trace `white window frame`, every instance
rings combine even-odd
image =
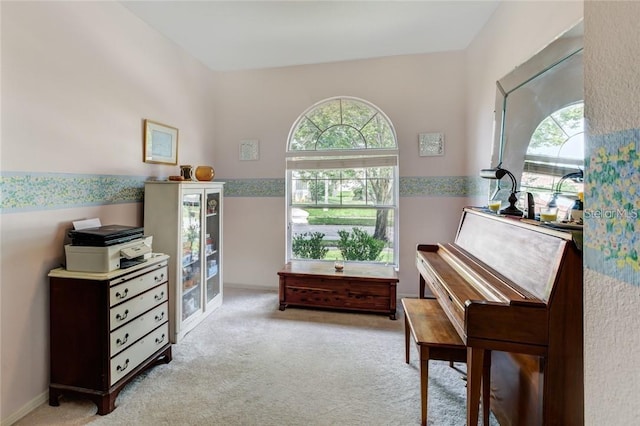
[[[391,205],[380,206],[393,211],[393,264],[397,269],[399,265],[399,154],[397,146],[397,136],[391,120],[376,106],[365,100],[353,97],[342,96],[325,99],[316,103],[303,112],[294,123],[290,130],[287,140],[286,163],[285,205],[286,217],[286,249],[285,258],[287,263],[293,259],[292,248],[293,226],[292,209],[299,206],[295,204],[291,198],[292,176],[294,170],[329,170],[388,166],[393,168],[393,201]],[[306,115],[322,105],[337,100],[348,100],[362,103],[368,106],[385,120],[392,134],[395,148],[332,149],[328,150],[290,150],[293,136],[301,120],[305,119]],[[342,206],[334,205],[313,204],[314,208],[339,208]],[[353,208],[376,209],[376,205],[367,205],[365,206],[355,206]]]

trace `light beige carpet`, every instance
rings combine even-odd
[[[19,421],[18,425],[353,425],[420,425],[419,375],[416,348],[412,345],[412,362],[406,365],[404,357],[404,319],[401,312],[395,322],[387,316],[289,308],[279,312],[277,293],[228,288],[225,292],[224,304],[173,348],[173,362],[156,366],[125,387],[118,397],[115,411],[105,416],[96,415],[96,405],[80,398],[63,398],[59,407],[41,406]],[[457,426],[465,424],[465,383],[462,378],[466,365],[457,363],[454,370],[445,362],[431,361],[430,366],[429,407],[429,425]]]

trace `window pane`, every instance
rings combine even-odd
[[[299,124],[297,128],[296,128],[290,141],[290,150],[315,150],[316,141],[320,134],[320,130],[315,126],[305,117]]]
[[[583,191],[584,184],[581,182],[576,182],[570,179],[567,179],[562,182],[561,188],[556,188],[560,181],[560,178],[544,174],[529,173],[525,172],[522,178],[522,187],[527,189],[546,190],[554,192],[557,190],[560,192],[567,194],[576,194]]]
[[[352,126],[359,130],[365,126],[377,112],[373,110],[370,106],[356,100],[344,99],[342,102],[342,120],[343,124]]]
[[[365,179],[352,178],[354,179],[347,179],[343,181],[342,190],[343,188],[343,203],[350,205],[364,205],[366,202],[366,183]]]
[[[341,199],[341,183],[340,179],[328,179],[330,178],[324,180],[324,191],[325,197],[322,203],[325,204],[335,204],[340,205],[342,200]]]
[[[368,203],[379,205],[390,205],[395,204],[393,186],[393,168],[389,167],[376,167],[367,169],[367,179],[368,177],[367,187]]]
[[[320,105],[305,115],[307,118],[313,122],[316,127],[323,131],[332,126],[341,125],[341,109],[340,100],[336,99]]]
[[[584,130],[583,103],[579,103],[561,109],[555,112],[543,120],[536,129],[531,138],[527,151],[527,155],[535,155],[566,158],[584,158],[583,148],[578,145],[583,144],[583,134]],[[563,148],[567,144],[571,146]]]
[[[563,158],[578,159],[583,160],[585,156],[584,149],[584,134],[585,133],[581,132],[569,138],[561,147],[558,154],[559,157],[565,159]]]
[[[368,181],[368,191],[367,204],[384,205],[391,205],[393,200],[393,190],[392,179],[384,178],[370,178]]]
[[[362,169],[318,170],[296,170],[292,172],[291,193],[292,204],[312,204],[329,205],[333,204],[342,205],[359,205],[394,206],[396,201],[394,197],[394,179],[392,179],[393,167],[374,167]]]
[[[350,261],[380,262],[393,264],[393,239],[394,211],[390,209],[356,208],[308,208],[292,210],[292,255],[294,259],[312,259],[329,260],[342,259]]]
[[[523,172],[522,178],[521,187],[526,188],[530,193],[532,189],[541,189],[549,191],[553,191],[556,181],[555,177],[553,176],[543,174]]]
[[[395,148],[396,144],[394,136],[392,131],[386,120],[378,114],[374,119],[369,122],[362,130],[363,135],[366,140],[368,148]]]
[[[292,179],[292,183],[291,188],[292,188],[291,199],[293,204],[304,204],[315,203],[315,194],[312,192],[314,188],[313,184],[316,180],[300,179]]]
[[[565,133],[569,136],[573,136],[584,131],[584,103],[579,103],[581,104],[572,105],[555,112],[551,116],[560,126]]]
[[[342,125],[340,126],[331,127],[321,134],[317,142],[317,149],[320,150],[347,149],[365,149],[365,143],[362,134],[352,127]]]
[[[527,154],[543,155],[550,156],[557,156],[559,148],[566,139],[566,136],[562,130],[553,119],[549,117],[542,121],[532,136],[529,146],[527,150]]]

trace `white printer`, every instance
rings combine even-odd
[[[71,231],[68,233],[73,243],[65,245],[66,269],[70,271],[100,273],[104,273],[119,269],[123,269],[143,262],[152,256],[152,236],[144,236],[144,228],[120,225],[106,225],[97,227]]]

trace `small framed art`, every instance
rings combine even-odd
[[[241,140],[239,147],[239,157],[240,161],[254,161],[259,159],[259,140]]]
[[[173,127],[146,119],[144,121],[144,162],[149,163],[157,163],[177,165],[178,160],[177,156],[178,148],[178,129]]]
[[[420,133],[419,136],[419,156],[440,156],[444,155],[444,135],[441,133]]]

